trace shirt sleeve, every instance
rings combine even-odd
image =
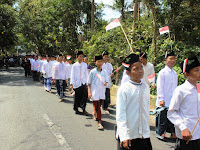
[[[53,75],[53,79],[56,79],[57,67],[57,65],[54,65],[54,66],[53,70],[54,68]]]
[[[155,74],[154,65],[152,63],[151,74],[151,75]],[[154,86],[155,84],[155,78],[154,76],[152,83]]]
[[[161,71],[158,75],[157,82],[157,93],[158,99],[159,101],[163,101],[164,99],[164,79],[165,81],[164,75]]]
[[[167,115],[168,119],[176,126],[182,131],[186,129],[187,128],[179,114],[180,105],[181,105],[183,98],[183,97],[178,89],[176,89],[173,94],[169,108]]]
[[[68,71],[68,67],[69,66],[65,65],[65,79],[66,81],[69,77]]]
[[[46,73],[45,68],[45,64],[43,64],[42,69],[41,69],[43,74],[45,74]]]
[[[92,70],[89,74],[87,81],[87,83],[88,85],[92,83],[92,77],[93,73]]]
[[[107,75],[107,71],[105,70],[104,69],[105,73],[105,82],[108,83],[109,81],[109,77]]]
[[[71,74],[70,84],[74,85],[75,79],[74,80],[74,75],[75,65],[72,65]]]
[[[126,95],[123,91],[122,86],[121,86],[118,91],[117,93],[116,114],[117,130],[117,132],[119,136],[121,142],[125,140],[131,139],[130,138],[129,130],[127,126],[126,105],[126,99],[127,99]]]

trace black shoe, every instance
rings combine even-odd
[[[75,114],[79,114],[79,115],[83,113],[81,112],[77,110],[76,109]]]

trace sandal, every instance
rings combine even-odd
[[[98,124],[98,130],[103,130],[104,129],[102,125],[103,124]]]

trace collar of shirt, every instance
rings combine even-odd
[[[142,83],[142,81],[139,82],[141,83],[137,83],[131,80],[129,80],[129,82],[135,85],[141,85]]]
[[[189,90],[196,89],[196,88],[197,87],[192,84],[187,80],[186,79],[185,84],[186,86],[184,87],[187,87]]]
[[[102,72],[102,68],[101,67],[101,71],[99,71],[96,67],[96,71],[99,72]]]
[[[174,71],[174,70],[170,68],[169,68],[166,64],[165,69],[170,72]]]

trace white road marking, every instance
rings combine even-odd
[[[43,117],[45,120],[47,124],[52,132],[52,133],[56,138],[61,146],[64,148],[66,149],[64,150],[72,150],[72,149],[68,144],[66,141],[66,140],[59,131],[59,127],[56,126],[50,119],[47,114],[44,114]]]

